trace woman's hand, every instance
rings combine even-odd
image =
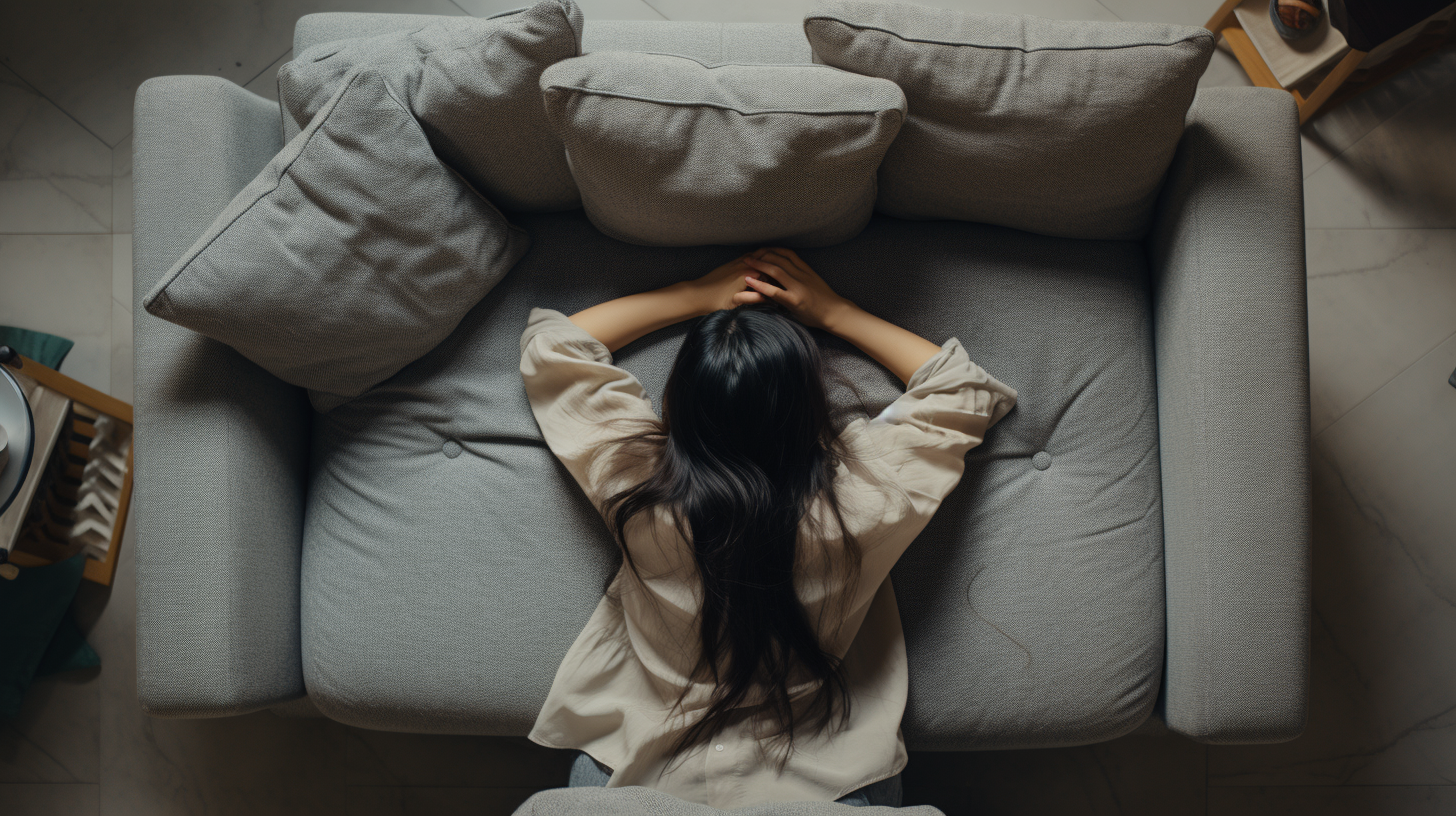
[[[773,247],[762,249],[738,259],[756,273],[745,276],[744,282],[752,291],[742,295],[743,299],[734,301],[747,303],[773,301],[786,307],[795,318],[805,325],[831,331],[836,319],[853,308],[853,304],[839,295],[791,249]]]
[[[706,314],[723,309],[731,309],[740,304],[762,302],[763,297],[752,290],[745,283],[745,276],[758,277],[761,273],[746,264],[746,260],[766,252],[766,249],[760,249],[730,261],[703,276],[686,283],[688,296],[693,300],[695,312]]]

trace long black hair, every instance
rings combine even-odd
[[[792,751],[796,729],[807,726],[813,733],[842,726],[849,716],[850,700],[840,658],[826,650],[795,590],[795,564],[810,558],[823,559],[849,587],[858,579],[859,545],[845,526],[832,481],[839,462],[846,456],[824,384],[825,368],[814,336],[779,306],[765,302],[709,313],[688,330],[666,385],[661,423],[624,439],[623,449],[657,448],[653,467],[642,482],[606,498],[602,508],[627,564],[637,574],[624,538],[629,520],[658,506],[666,508],[683,540],[689,543],[702,585],[702,601],[697,623],[701,648],[691,679],[714,682],[714,691],[703,716],[674,743],[672,753],[678,754],[727,726],[740,706],[762,706],[777,728],[758,737],[779,750],[781,769]],[[826,530],[811,508],[822,499],[838,529]],[[808,697],[790,695],[791,684],[814,690]],[[822,609],[820,614],[841,621],[843,609]],[[686,688],[674,708],[686,699]]]

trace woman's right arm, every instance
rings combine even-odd
[[[871,314],[834,292],[792,249],[768,248],[745,256],[743,263],[783,284],[777,286],[758,278],[746,277],[747,285],[767,299],[784,305],[802,323],[828,331],[852,343],[888,369],[907,385],[916,371],[941,350],[939,346],[903,328]]]

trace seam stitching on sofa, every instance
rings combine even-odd
[[[838,23],[846,27],[864,31],[877,31],[907,42],[958,47],[981,48],[991,50],[1009,50],[1030,53],[1045,51],[1085,51],[1118,50],[1143,47],[1169,47],[1213,36],[1210,32],[1205,31],[1182,39],[1160,43],[1150,42],[1119,45],[1027,48],[1007,45],[992,45],[964,42],[951,42],[921,38],[909,37],[887,29],[876,26],[852,23],[832,17],[811,16],[804,19],[806,25],[812,21],[819,20]]]
[[[659,99],[617,92],[563,85],[549,85],[547,90],[568,91],[680,107],[708,107],[737,113],[746,116],[769,114],[798,114],[814,116],[823,115],[877,115],[890,111],[898,112],[899,108],[883,108],[863,110],[808,111],[775,109],[759,111],[742,111],[727,105],[704,101],[687,101]]]

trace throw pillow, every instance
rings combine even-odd
[[[359,394],[435,347],[504,275],[528,247],[528,237],[435,157],[419,125],[377,72],[359,71],[349,76],[306,129],[293,139],[233,201],[142,301],[148,312],[230,345],[283,380],[312,390],[315,407],[323,411]]]
[[[874,207],[876,169],[905,117],[905,97],[894,83],[816,65],[705,65],[687,57],[629,52],[599,52],[554,64],[541,75],[541,87],[549,120],[564,143],[588,218],[605,234],[626,242],[658,246],[769,243],[806,247],[834,244],[851,238],[866,225]]]
[[[817,62],[897,82],[906,92],[910,115],[880,169],[878,211],[906,219],[954,219],[1002,225],[1054,236],[1102,239],[1136,239],[1146,232],[1162,178],[1173,157],[1198,80],[1210,60],[1215,38],[1203,28],[1143,23],[1072,22],[1020,16],[975,14],[911,5],[853,0],[826,0],[805,18],[804,26]]]
[[[544,0],[531,7],[487,19],[442,17],[440,21],[412,30],[321,44],[303,52],[279,70],[278,85],[281,104],[300,127],[311,121],[354,67],[378,70],[419,121],[440,159],[460,173],[488,198],[508,211],[541,212],[573,209],[581,204],[560,144],[547,125],[537,86],[542,70],[553,63],[579,54],[584,17],[574,0]]]

